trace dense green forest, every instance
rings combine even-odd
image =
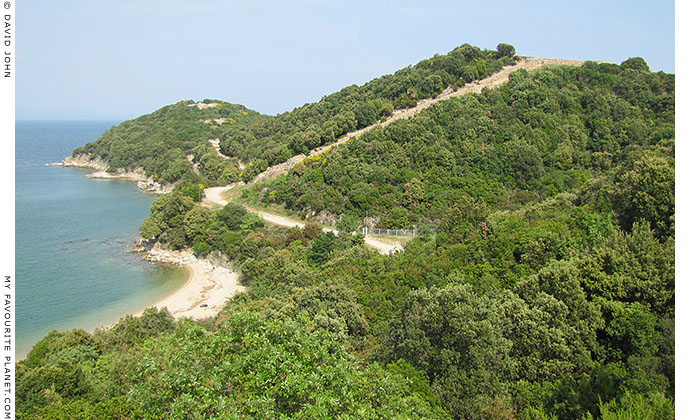
[[[175,249],[192,248],[199,257],[218,252],[231,259],[248,291],[234,297],[214,319],[174,321],[167,311],[147,310],[141,318],[125,317],[110,330],[51,332],[17,366],[18,419],[219,419],[231,418],[590,419],[674,419],[675,369],[675,215],[674,144],[675,76],[650,72],[642,58],[631,58],[620,65],[588,63],[581,67],[558,66],[533,72],[515,71],[505,86],[438,103],[410,119],[376,129],[293,168],[286,176],[245,188],[244,199],[267,205],[281,205],[297,213],[326,212],[340,217],[338,236],[313,224],[291,229],[276,228],[235,202],[215,211],[197,204],[202,190],[188,179],[155,200],[139,231],[143,238]],[[348,235],[367,215],[383,227],[419,227],[420,233],[401,252],[385,256],[365,247],[361,235]],[[513,56],[513,48],[502,43],[492,55]],[[255,127],[270,121],[257,114],[253,123],[238,127]],[[371,81],[389,86],[385,77]]]
[[[379,217],[378,226],[386,228],[403,228],[426,223],[453,225],[455,231],[465,230],[492,209],[509,209],[576,188],[587,188],[618,209],[632,207],[631,200],[648,200],[638,214],[618,213],[628,231],[634,220],[647,218],[662,237],[672,232],[673,194],[674,75],[650,73],[643,61],[632,59],[620,65],[587,63],[582,67],[558,67],[539,70],[531,74],[521,70],[510,74],[510,82],[500,88],[439,102],[413,119],[403,120],[365,133],[348,144],[307,160],[276,180],[255,185],[248,195],[267,204],[278,203],[303,214],[325,212],[362,219],[366,214]],[[642,183],[645,176],[653,177]]]
[[[164,184],[170,184],[182,179],[191,180],[195,183],[202,182],[206,185],[231,182],[238,179],[240,173],[236,159],[227,159],[220,156],[208,140],[218,138],[221,133],[221,128],[226,125],[246,124],[266,117],[243,106],[206,99],[199,104],[218,104],[201,109],[192,101],[184,101],[164,107],[150,114],[126,121],[108,130],[96,141],[75,149],[71,155],[75,156],[85,154],[102,159],[110,165],[109,170],[143,168],[147,175]]]
[[[361,86],[352,85],[325,97],[317,103],[309,104],[269,119],[264,119],[248,126],[243,125],[229,126],[221,138],[221,149],[226,155],[239,157],[245,160],[257,160],[254,168],[243,177],[246,182],[269,166],[284,161],[298,153],[305,153],[321,145],[330,143],[348,132],[370,125],[377,121],[386,119],[394,109],[414,107],[418,100],[436,96],[448,87],[458,88],[474,80],[485,78],[506,65],[514,64],[515,48],[506,44],[499,44],[496,51],[483,50],[465,43],[445,55],[437,55],[396,72],[373,80]]]
[[[127,121],[109,130],[99,139],[73,151],[73,155],[87,154],[104,159],[113,170],[117,168],[132,169],[139,167],[164,183],[172,183],[181,179],[188,179],[206,185],[226,184],[240,179],[248,181],[271,165],[285,161],[294,155],[334,141],[348,132],[369,125],[390,115],[395,108],[408,108],[416,105],[417,100],[436,96],[447,87],[457,88],[469,82],[486,77],[506,65],[514,64],[515,49],[507,44],[499,44],[496,50],[484,50],[465,44],[444,55],[437,55],[396,72],[373,80],[361,86],[353,85],[325,97],[319,101],[273,117],[259,114],[242,106],[218,101],[204,100],[203,103],[217,103],[221,105],[202,109],[190,105],[190,100],[167,106],[151,114]],[[224,159],[215,152],[207,140],[219,138],[220,151],[231,160]],[[248,164],[242,170],[237,164],[238,158]],[[194,154],[193,162],[189,162],[185,157]],[[198,164],[197,170],[193,171],[193,163]]]

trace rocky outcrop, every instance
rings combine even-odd
[[[175,251],[164,248],[160,243],[156,243],[152,248],[147,250],[145,254],[144,259],[151,262],[157,262],[173,264],[184,266],[185,265],[190,265],[198,260],[189,249]]]
[[[326,226],[335,226],[340,219],[340,216],[329,212],[327,210],[323,210],[317,214],[315,211],[310,211],[306,216],[306,218],[313,222]]]
[[[137,168],[132,171],[127,171],[119,168],[115,173],[111,173],[100,171],[86,175],[87,178],[100,179],[125,179],[135,182],[138,188],[143,191],[154,194],[163,194],[171,192],[173,188],[173,184],[161,184],[152,177],[147,177],[143,169],[144,168]]]
[[[137,187],[142,190],[150,193],[159,195],[168,193],[172,192],[173,188],[173,184],[161,184],[154,180],[153,177],[149,177],[144,180],[137,181]]]
[[[107,162],[99,158],[94,158],[89,155],[83,154],[75,156],[70,156],[66,157],[63,161],[57,163],[47,164],[47,166],[54,166],[75,167],[80,168],[93,169],[97,171],[106,171],[109,166]]]
[[[173,184],[162,184],[158,182],[152,177],[147,177],[143,168],[136,168],[133,170],[127,170],[119,168],[112,172],[108,172],[109,167],[108,163],[99,158],[94,158],[89,155],[83,154],[82,155],[66,157],[63,161],[55,163],[47,164],[45,166],[58,166],[91,169],[96,171],[86,175],[87,178],[98,179],[124,179],[136,182],[137,187],[143,191],[154,194],[163,194],[171,192],[173,188]]]
[[[222,267],[233,271],[233,265],[231,261],[223,254],[219,251],[214,251],[206,256],[205,261],[214,266],[218,267]]]
[[[199,258],[193,254],[192,250],[188,249],[180,250],[169,250],[167,246],[153,240],[146,241],[140,238],[135,241],[135,251],[145,253],[143,259],[152,262],[157,262],[174,264],[179,265],[189,265],[197,261],[201,261],[207,264],[211,267],[221,267],[229,270],[233,270],[232,262],[224,255],[218,251],[214,251],[205,257]]]
[[[220,103],[208,103],[200,102],[196,103],[192,102],[187,105],[189,107],[197,106],[199,109],[203,109],[215,107],[220,106]]]
[[[132,171],[128,171],[120,168],[113,173],[103,171],[99,171],[91,173],[86,175],[87,178],[100,179],[127,179],[138,182],[139,181],[143,181],[147,179],[147,176],[142,168],[138,168]]]
[[[264,180],[276,178],[278,175],[285,174],[293,167],[297,164],[303,161],[307,156],[303,154],[299,154],[287,160],[287,161],[270,167],[263,172],[257,175],[250,183],[255,183]]]
[[[128,250],[129,253],[142,253],[150,251],[157,243],[155,239],[148,240],[141,238],[136,238],[133,245],[131,249]]]

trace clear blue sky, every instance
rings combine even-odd
[[[130,119],[183,99],[215,98],[241,104],[267,114],[283,113],[354,83],[361,84],[377,76],[389,73],[437,53],[446,53],[463,42],[492,50],[500,41],[515,45],[518,54],[556,58],[603,60],[618,63],[632,56],[642,56],[654,71],[675,72],[674,45],[674,1],[589,1],[569,2],[539,1],[397,1],[383,2],[359,1],[289,1],[145,0],[57,1],[38,0],[17,2],[17,44],[16,119]]]

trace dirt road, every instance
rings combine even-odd
[[[466,85],[456,90],[449,87],[436,97],[420,100],[415,107],[397,110],[385,121],[376,123],[345,135],[332,144],[322,146],[311,151],[308,155],[300,154],[293,157],[287,161],[270,167],[253,179],[250,183],[274,178],[281,174],[286,174],[294,166],[308,157],[317,155],[346,142],[376,127],[384,127],[395,121],[413,116],[437,102],[471,93],[481,93],[484,88],[494,88],[508,82],[511,73],[520,69],[533,70],[546,66],[561,65],[580,66],[585,62],[581,61],[530,57],[522,57],[522,59],[514,65],[504,67],[497,72],[486,78]],[[221,196],[227,191],[243,183],[235,183],[227,186],[207,188],[205,192],[206,196],[201,204],[211,207],[217,205],[223,206],[229,202]],[[304,226],[304,222],[278,215],[250,208],[250,210],[256,212],[268,222],[285,227]],[[365,243],[383,254],[389,254],[403,249],[401,244],[391,244],[369,237],[365,237]],[[324,228],[324,230],[338,232],[331,228]]]
[[[226,186],[216,187],[211,187],[204,190],[206,195],[201,204],[210,207],[224,206],[230,202],[223,197],[224,193],[236,187],[240,183],[237,183]],[[285,227],[298,227],[302,228],[306,225],[303,221],[276,214],[263,211],[246,206],[248,210],[256,213],[269,223]],[[402,245],[388,243],[369,237],[365,237],[365,244],[377,250],[384,255],[403,250]],[[338,230],[324,226],[323,230],[327,232],[330,231],[338,235]]]

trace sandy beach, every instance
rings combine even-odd
[[[197,258],[192,254],[191,250],[177,251],[166,250],[156,246],[147,252],[145,259],[150,261],[176,264],[184,267],[189,271],[186,283],[178,290],[148,307],[167,308],[175,319],[186,318],[200,319],[215,316],[223,307],[226,301],[235,294],[245,289],[239,283],[239,275],[230,269],[213,264],[206,260]],[[131,171],[119,171],[115,173],[106,173],[107,164],[99,159],[92,159],[88,156],[82,155],[75,158],[69,156],[61,162],[46,165],[85,168],[95,170],[91,173],[86,175],[87,178],[100,179],[124,179],[134,181],[141,190],[158,194],[168,193],[172,190],[172,185],[161,185],[146,176],[142,168]],[[143,313],[143,309],[133,315],[138,317]]]
[[[223,307],[228,299],[245,288],[239,284],[239,274],[227,268],[214,265],[207,261],[196,258],[189,250],[181,251],[171,251],[155,247],[147,253],[147,260],[159,262],[171,263],[183,266],[190,271],[189,276],[184,286],[158,302],[148,307],[167,308],[175,319],[188,318],[200,319],[215,316]],[[143,310],[133,315],[138,316],[142,314]]]

